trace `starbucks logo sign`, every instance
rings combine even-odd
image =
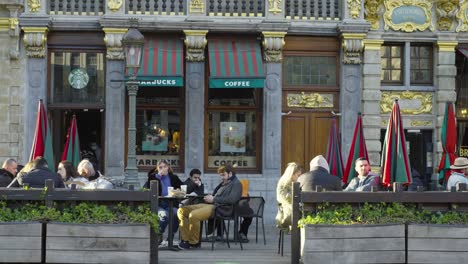
[[[87,86],[87,85],[89,81],[89,77],[86,71],[86,70],[79,68],[71,71],[68,77],[69,84],[74,88],[77,89],[82,89]]]

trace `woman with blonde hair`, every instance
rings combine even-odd
[[[306,171],[298,163],[292,162],[287,164],[287,166],[283,174],[279,180],[277,187],[277,195],[278,209],[278,213],[275,219],[276,225],[277,227],[288,232],[291,224],[292,204],[292,183],[297,181],[298,177]]]

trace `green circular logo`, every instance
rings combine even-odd
[[[86,70],[79,68],[71,71],[68,77],[69,84],[74,88],[77,89],[82,89],[87,86],[87,85],[89,81],[89,77],[86,71]]]

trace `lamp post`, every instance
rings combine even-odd
[[[129,113],[128,136],[128,140],[127,144],[128,148],[127,161],[127,166],[125,170],[125,175],[124,182],[126,186],[132,185],[139,188],[138,171],[136,164],[136,155],[135,151],[136,145],[136,127],[135,123],[136,115],[136,98],[139,83],[136,78],[141,62],[144,43],[144,36],[134,27],[132,25],[122,39],[122,43],[124,47],[125,57],[125,66],[128,79],[125,84],[127,89],[129,101]]]

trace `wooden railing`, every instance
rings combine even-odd
[[[105,9],[104,5],[106,0],[49,0],[49,14],[54,15],[68,15],[91,16],[100,16],[104,14]]]
[[[300,243],[301,239],[300,235],[300,231],[297,224],[299,219],[303,218],[302,211],[312,212],[316,209],[318,205],[325,203],[334,204],[348,204],[355,206],[366,203],[395,203],[415,204],[420,208],[432,211],[446,211],[451,210],[468,211],[468,192],[464,191],[454,192],[439,191],[417,192],[343,192],[336,191],[332,192],[301,192],[299,183],[293,183],[293,205],[291,239],[291,264],[299,264],[300,258]]]

